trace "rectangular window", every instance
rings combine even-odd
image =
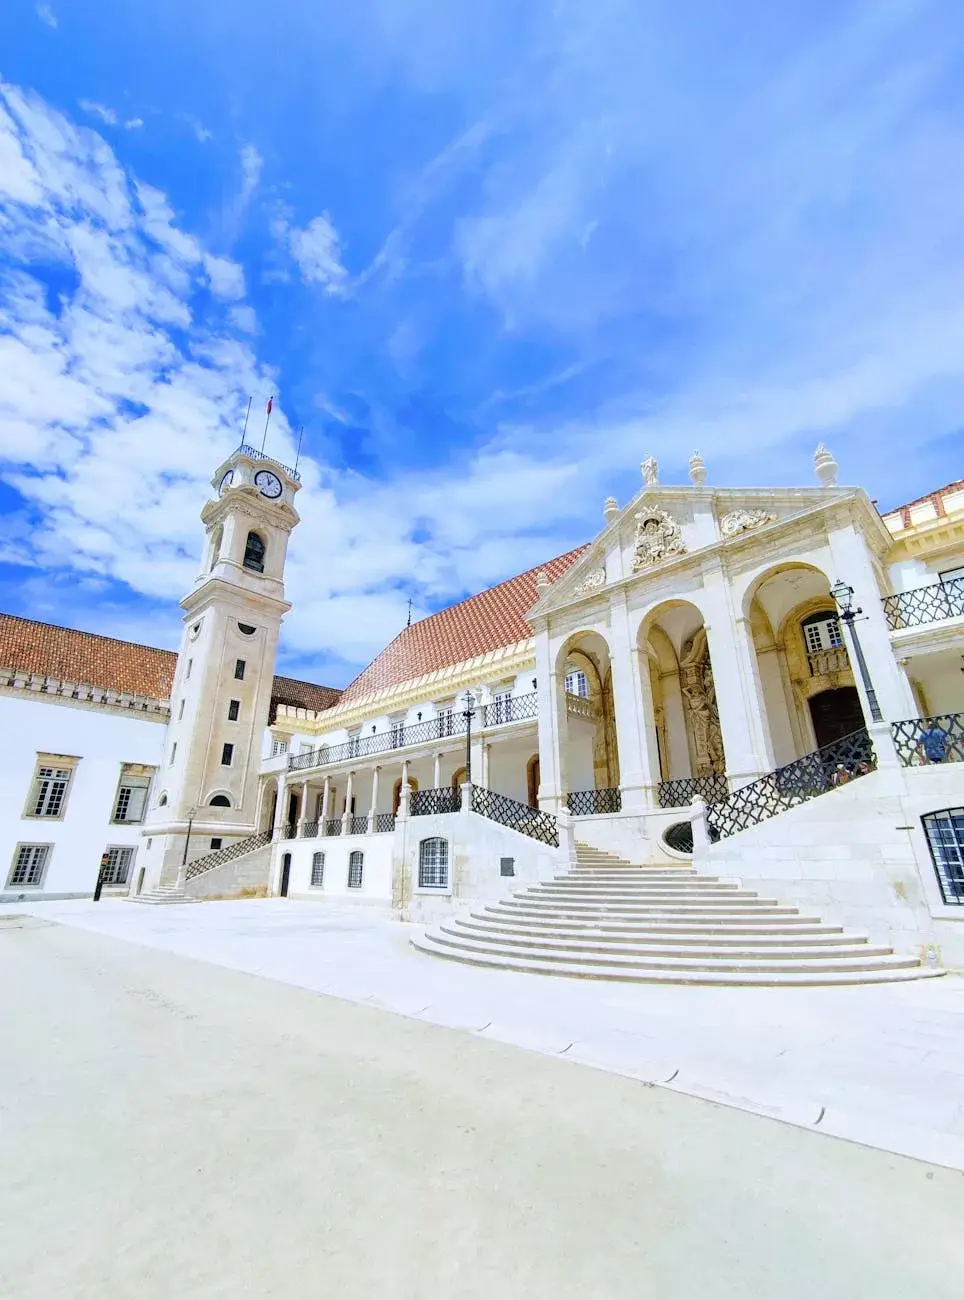
[[[284,754],[288,753],[289,744],[288,739],[284,737],[272,737],[271,757],[275,757]]]
[[[324,876],[325,856],[324,852],[316,851],[312,856],[311,878],[310,883],[312,887],[323,887],[324,881]]]
[[[420,842],[419,853],[419,888],[448,889],[448,841],[439,837],[433,837]]]
[[[245,674],[246,662],[242,659],[236,659],[234,676],[236,680],[244,680]]]
[[[363,853],[360,851],[353,851],[349,856],[349,862],[347,882],[347,888],[358,889],[362,888],[363,874]]]
[[[223,841],[222,837],[212,837],[210,841],[210,850],[217,850],[221,849]]]
[[[585,673],[580,670],[574,670],[567,673],[565,679],[565,687],[566,693],[578,696],[582,698],[589,698],[589,687],[588,680]]]
[[[235,721],[239,719],[240,707],[240,700],[231,699],[229,703],[228,720]]]
[[[956,807],[925,815],[922,819],[943,901],[947,905],[964,905],[964,808]]]
[[[223,743],[221,763],[224,766],[232,766],[234,745],[231,743]]]
[[[512,694],[511,690],[494,692],[490,717],[496,725],[509,721],[511,717],[511,706]]]
[[[129,884],[130,871],[135,855],[135,848],[131,846],[109,846],[105,852],[106,862],[104,866],[103,885],[108,886],[123,886]]]
[[[438,733],[439,737],[450,736],[453,734],[454,727],[453,718],[453,705],[440,706],[437,711]]]
[[[7,882],[7,888],[19,887],[32,888],[42,888],[46,870],[49,861],[51,846],[38,844],[18,844],[15,851],[12,867]]]
[[[190,680],[192,672],[193,664],[193,659],[188,659],[185,674],[185,681]]]
[[[64,816],[69,788],[74,768],[73,761],[51,756],[42,755],[39,760],[29,797],[25,816],[30,817],[60,819]]]
[[[184,712],[185,706],[185,700],[186,699],[182,698],[179,705],[178,719],[179,721],[183,719]]]
[[[399,719],[397,720],[392,720],[390,726],[391,746],[394,748],[402,747],[405,743],[404,736],[405,729],[404,720]]]
[[[808,654],[812,654],[840,647],[843,641],[838,619],[834,614],[804,624],[804,632]]]
[[[176,757],[177,749],[177,742],[174,742],[171,749],[170,757],[169,761],[169,765],[173,765],[175,761]]]
[[[355,733],[354,735],[350,735],[348,741],[348,757],[355,757],[359,756],[360,750],[360,733]]]
[[[150,772],[139,765],[125,764],[122,768],[112,819],[116,823],[139,823],[143,821],[151,778]]]

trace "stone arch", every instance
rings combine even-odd
[[[570,634],[559,648],[555,661],[555,674],[559,699],[559,739],[567,791],[618,788],[620,780],[619,756],[616,734],[610,645],[604,634],[597,629],[584,629]],[[566,683],[570,670],[584,674],[586,693],[575,695],[566,690]]]
[[[538,808],[538,797],[541,773],[540,772],[540,755],[536,753],[530,757],[526,765],[526,776],[527,800],[530,807]]]
[[[207,807],[228,808],[232,808],[232,803],[230,795],[224,791],[215,791],[210,794],[207,800]]]
[[[247,533],[242,564],[244,568],[253,572],[264,573],[267,544],[263,536],[257,530],[253,529]]]

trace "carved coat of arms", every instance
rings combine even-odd
[[[634,572],[670,557],[686,553],[686,549],[679,523],[663,509],[651,507],[636,513],[635,551],[633,565]]]
[[[745,531],[753,530],[775,521],[777,517],[775,513],[762,509],[734,509],[723,516],[720,523],[721,531],[724,537],[729,537]]]

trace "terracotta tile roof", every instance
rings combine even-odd
[[[536,574],[545,568],[551,582],[557,581],[586,550],[584,545],[563,555],[425,618],[402,631],[345,690],[340,702],[345,703],[525,640],[531,636],[532,628],[524,616],[537,600]]]
[[[177,659],[174,652],[0,613],[0,667],[7,668],[111,690],[163,700],[169,700]],[[277,675],[274,679],[271,707],[272,721],[278,704],[288,704],[315,710],[330,708],[341,696],[338,690]]]
[[[928,503],[933,504],[936,512],[940,516],[944,515],[943,499],[944,495],[964,490],[964,480],[958,480],[932,492],[925,494],[914,500],[881,513],[882,517],[887,518],[900,513],[904,529],[910,527],[909,511],[914,507]]]

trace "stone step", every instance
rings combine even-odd
[[[542,882],[531,887],[529,892],[534,895],[552,897],[575,897],[580,896],[595,897],[609,895],[616,897],[644,897],[655,894],[693,895],[716,897],[757,897],[756,891],[742,890],[738,885],[715,884],[705,884],[697,882],[601,882],[597,884],[557,884],[550,882]]]
[[[190,896],[175,884],[161,884],[131,897],[130,901],[150,905],[179,904],[196,903],[198,900]]]
[[[498,928],[459,921],[439,926],[437,932],[454,939],[512,951],[523,950],[529,955],[575,954],[592,961],[608,956],[637,960],[666,957],[718,961],[757,960],[764,961],[829,960],[836,962],[844,958],[891,957],[893,951],[885,946],[871,945],[864,940],[829,945],[805,941],[740,939],[721,946],[719,939],[708,936],[702,940],[620,938],[599,936],[582,938],[563,935],[505,933]]]
[[[796,909],[790,907],[771,909],[740,909],[729,915],[721,915],[718,911],[710,912],[696,908],[668,907],[624,907],[617,909],[571,905],[567,908],[527,903],[511,898],[486,906],[486,910],[498,909],[499,914],[528,917],[561,917],[571,920],[634,921],[643,922],[649,919],[662,921],[677,918],[680,922],[699,921],[710,924],[732,923],[736,924],[777,923],[820,924],[820,918],[813,916],[799,916]]]
[[[748,900],[742,904],[735,900],[728,903],[697,900],[682,900],[674,898],[655,898],[645,903],[634,901],[595,901],[583,900],[566,902],[553,900],[540,900],[527,897],[515,897],[500,901],[503,907],[542,914],[570,914],[574,916],[623,914],[629,916],[663,915],[677,913],[683,916],[698,914],[713,917],[760,915],[786,916],[796,914],[797,908],[778,905],[771,900]]]
[[[749,943],[768,945],[810,944],[825,947],[832,947],[869,942],[865,936],[844,933],[842,928],[818,926],[800,927],[721,927],[717,925],[674,927],[625,924],[597,925],[570,923],[564,921],[501,919],[497,914],[486,915],[473,912],[458,918],[458,924],[483,932],[523,936],[569,938],[588,941],[596,938],[671,944],[680,942],[715,945],[727,948]]]
[[[420,951],[435,956],[488,968],[578,978],[604,979],[622,982],[707,985],[720,986],[795,986],[848,985],[904,981],[942,975],[943,971],[917,965],[909,967],[881,966],[862,970],[850,968],[842,969],[816,970],[797,965],[788,971],[713,970],[705,968],[683,969],[632,968],[623,966],[595,965],[575,961],[565,965],[514,954],[496,953],[450,947],[427,935],[412,937],[411,944]]]

